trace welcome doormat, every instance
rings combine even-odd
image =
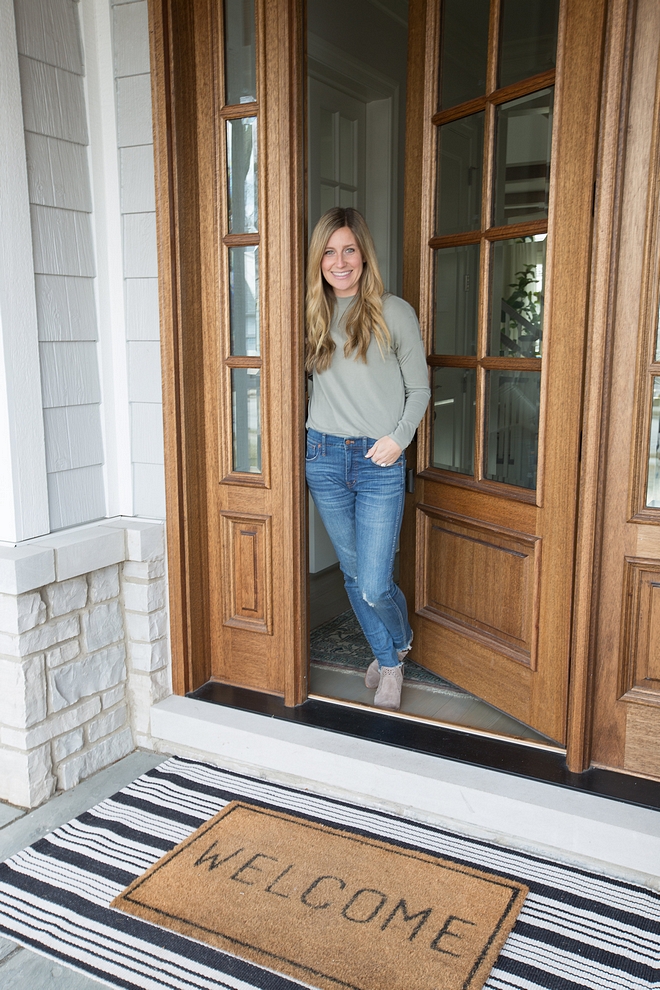
[[[88,974],[108,986],[136,990],[293,990],[309,982],[293,979],[231,953],[110,907],[111,902],[131,883],[228,804],[236,800],[310,819],[321,825],[445,859],[527,885],[529,894],[484,986],[488,990],[657,990],[660,986],[660,893],[490,843],[469,839],[454,832],[180,758],[171,758],[98,805],[0,865],[0,933],[61,963]],[[397,983],[382,990],[409,990],[404,972]]]
[[[406,990],[480,990],[514,924],[528,887],[454,862],[271,809],[234,801],[127,888],[110,906],[280,971],[323,990],[345,987],[372,990],[405,986]]]

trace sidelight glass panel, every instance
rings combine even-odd
[[[502,0],[502,13],[499,70],[499,87],[506,86],[555,67],[556,59],[559,0]]]
[[[491,310],[491,323],[488,353],[492,356],[520,358],[539,358],[542,353],[543,316],[544,304],[544,277],[547,234],[542,234],[493,243]]]
[[[476,354],[479,282],[479,244],[443,248],[436,252],[436,314],[434,348],[436,354],[472,356]]]
[[[432,389],[433,403],[432,428],[433,432],[432,447],[433,467],[469,475],[474,474],[474,435],[476,388],[476,369],[452,368],[434,368]]]
[[[491,480],[528,489],[536,488],[540,391],[540,372],[533,372],[509,370],[487,371],[487,420],[485,477]]]
[[[548,214],[548,203],[550,168],[554,88],[550,87],[507,103],[497,108],[496,135],[495,209],[494,226],[545,218]]]
[[[446,109],[485,94],[490,0],[444,0],[442,8],[440,79],[440,109]]]
[[[239,356],[258,356],[260,352],[259,327],[259,291],[258,246],[253,246],[229,248],[230,290],[230,314],[231,354]]]
[[[647,490],[647,496],[646,503],[648,507],[660,508],[660,378],[654,376],[653,381],[652,411]]]
[[[658,319],[656,327],[656,352],[655,361],[660,363],[660,310],[658,314]]]
[[[260,397],[260,370],[255,368],[236,368],[231,370],[232,406],[233,460],[233,470],[238,472],[261,473],[261,420]]]
[[[438,235],[452,234],[478,229],[481,225],[482,165],[484,130],[484,113],[480,112],[439,127],[438,158],[438,185],[436,231]]]
[[[254,0],[224,0],[225,26],[225,62],[226,104],[233,105],[256,101],[256,61]]]
[[[257,232],[258,191],[257,186],[257,117],[247,117],[227,121],[227,148],[229,229],[229,233],[250,233]]]

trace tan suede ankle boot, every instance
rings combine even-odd
[[[374,698],[374,706],[392,710],[398,710],[400,706],[400,702],[403,679],[403,667],[401,665],[394,667],[381,667],[379,685]]]
[[[380,670],[378,660],[374,659],[367,669],[365,676],[365,686],[369,689],[375,689],[378,687],[380,679]]]

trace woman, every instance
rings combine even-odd
[[[337,554],[351,605],[375,656],[365,675],[366,686],[376,689],[374,705],[393,710],[399,709],[404,660],[413,640],[404,595],[393,581],[393,567],[404,507],[405,453],[429,401],[428,372],[417,319],[412,308],[400,298],[384,293],[373,241],[362,215],[352,208],[332,208],[321,217],[312,235],[308,259],[306,368],[314,376],[307,425],[306,475],[311,494]]]

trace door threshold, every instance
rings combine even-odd
[[[455,726],[443,726],[415,719],[395,717],[376,709],[359,706],[354,707],[314,697],[295,707],[286,707],[282,697],[208,681],[186,696],[199,701],[357,738],[531,780],[537,781],[654,810],[660,810],[660,782],[594,767],[580,773],[571,772],[566,765],[565,753],[559,749],[543,748],[464,730]]]
[[[534,743],[553,750],[565,750],[560,743],[481,699],[438,678],[438,685],[408,678],[405,671],[398,716],[410,716],[432,724],[437,724],[522,743]],[[312,661],[310,668],[308,695],[332,702],[344,702],[374,711],[373,690],[366,689],[363,670],[336,666],[324,666]]]
[[[309,692],[308,699],[369,712],[377,711],[386,717],[409,721],[451,730],[457,730],[466,734],[491,739],[501,740],[518,746],[531,747],[565,755],[567,751],[558,744],[546,743],[531,739],[519,738],[483,729],[479,729],[403,711],[394,711],[382,709],[376,709],[371,705],[345,699],[326,696]]]

